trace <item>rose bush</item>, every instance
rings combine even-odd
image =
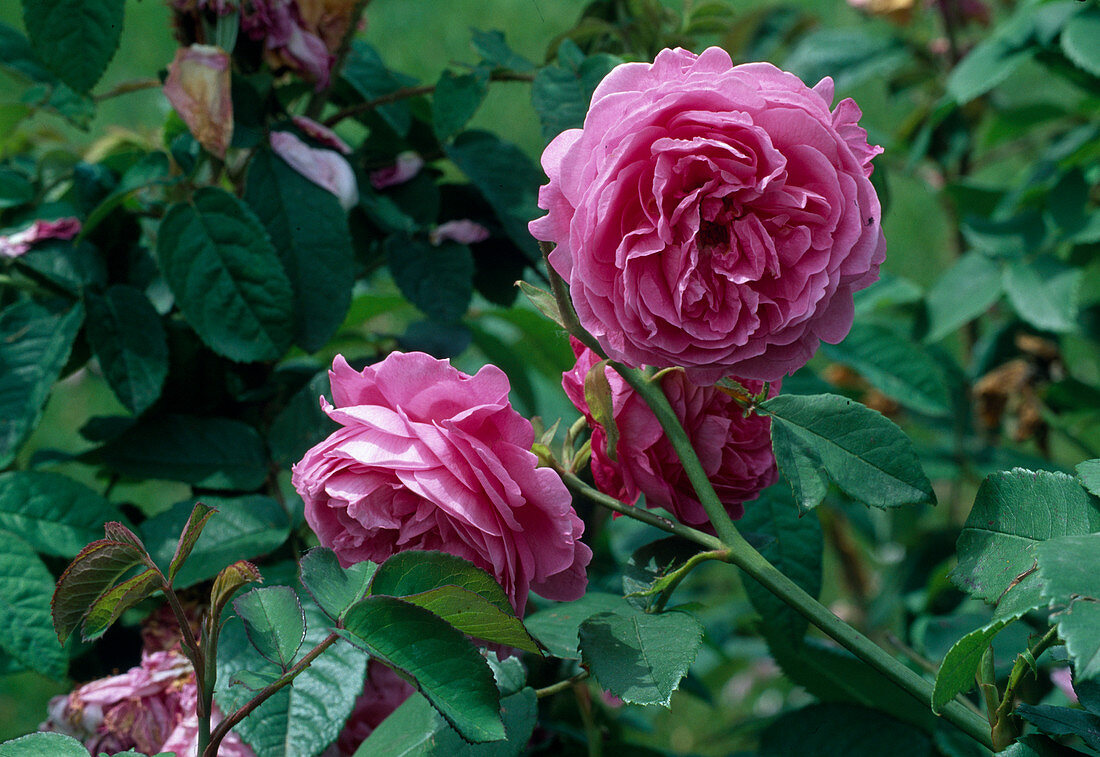
[[[380,562],[401,550],[440,550],[467,559],[496,577],[522,616],[530,588],[549,599],[570,600],[582,597],[586,586],[585,568],[592,553],[579,539],[584,525],[572,508],[572,498],[556,472],[536,467],[537,459],[530,451],[534,436],[532,425],[512,408],[508,401],[509,381],[500,369],[488,364],[472,377],[427,354],[394,352],[381,362],[356,372],[338,355],[330,373],[334,406],[323,401],[324,410],[342,427],[311,449],[293,469],[293,483],[305,501],[305,517],[323,545],[332,548],[345,566],[365,560]]]
[[[619,433],[614,459],[608,454],[606,429],[596,422],[584,396],[585,377],[601,361],[595,353],[572,340],[577,364],[563,375],[563,386],[569,399],[584,414],[592,428],[592,474],[598,489],[628,504],[634,504],[643,493],[648,507],[664,507],[683,523],[698,526],[709,520],[672,446],[651,409],[613,368],[603,367],[611,390],[613,418]],[[679,370],[663,375],[660,386],[688,434],[710,480],[732,519],[740,518],[744,513],[743,503],[755,499],[761,490],[777,481],[778,474],[771,444],[770,419],[757,415],[746,415],[733,397],[717,387],[695,385]],[[762,382],[743,381],[749,391],[761,391]]]
[[[374,730],[415,691],[414,687],[391,669],[373,659],[368,664],[367,680],[363,692],[356,700],[354,708],[336,742],[326,753],[326,757],[350,757]]]
[[[855,101],[844,99],[830,112],[834,86],[828,77],[811,89],[799,79],[764,62],[733,66],[727,52],[712,47],[698,56],[683,49],[663,50],[652,63],[620,64],[596,87],[583,129],[564,130],[547,148],[541,161],[550,181],[540,192],[539,205],[550,213],[530,223],[532,235],[557,245],[548,260],[568,282],[581,324],[595,336],[611,357],[634,366],[683,366],[693,381],[709,384],[728,375],[774,381],[804,365],[822,340],[836,344],[847,334],[853,319],[853,292],[873,282],[886,252],[878,198],[869,180],[872,158],[882,150],[868,144]]]

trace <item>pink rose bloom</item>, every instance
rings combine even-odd
[[[269,63],[274,66],[284,65],[303,74],[315,83],[318,91],[327,87],[335,57],[325,42],[303,19],[299,4],[293,0],[252,0],[241,15],[241,28],[251,39],[264,42]]]
[[[550,212],[529,225],[535,238],[556,243],[549,262],[568,283],[581,323],[613,358],[633,366],[684,366],[692,382],[711,383],[732,374],[751,379],[776,380],[804,365],[823,340],[834,344],[845,338],[853,319],[853,292],[874,282],[885,253],[878,198],[869,180],[872,158],[882,150],[868,145],[865,131],[856,124],[862,112],[850,98],[830,110],[834,86],[828,77],[811,90],[796,77],[764,62],[733,66],[727,52],[712,47],[699,56],[681,49],[661,51],[654,62],[618,65],[597,87],[583,129],[566,130],[551,142],[541,160],[550,182],[540,190],[539,205]]]
[[[573,600],[584,595],[590,549],[579,541],[584,525],[572,508],[572,498],[558,475],[550,468],[539,468],[531,447],[535,436],[531,424],[508,404],[509,381],[501,369],[487,364],[472,377],[424,353],[395,353],[357,373],[338,355],[329,374],[335,407],[322,400],[323,410],[342,427],[312,449],[293,467],[293,484],[305,501],[305,517],[324,545],[334,550],[344,567],[365,560],[380,562],[402,550],[438,550],[465,558],[497,578],[521,616],[530,589],[551,600]]]
[[[352,712],[331,751],[334,756],[351,757],[359,747],[382,722],[414,693],[414,687],[388,667],[373,659],[368,662],[368,675],[363,693],[357,699]]]
[[[394,164],[385,168],[372,171],[369,178],[372,186],[379,190],[404,183],[416,176],[424,165],[423,159],[415,151],[405,151],[397,155]]]
[[[194,674],[189,661],[178,650],[143,652],[141,664],[120,675],[97,680],[80,687],[69,695],[54,698],[50,703],[48,720],[40,726],[40,730],[62,732],[81,740],[94,755],[104,750],[110,753],[135,749],[150,755],[165,751],[176,751],[178,757],[196,757],[198,726],[196,711],[197,691]],[[230,732],[218,753],[224,757],[254,757],[253,751]],[[211,720],[218,723],[222,716],[215,708]]]
[[[232,137],[233,129],[229,54],[216,46],[192,45],[177,50],[174,61],[169,64],[163,91],[172,106],[182,118],[197,141],[210,153],[224,159]]]
[[[574,339],[573,348],[579,359],[573,369],[563,375],[563,386],[572,403],[584,414],[592,428],[592,474],[598,489],[628,504],[634,504],[643,493],[648,507],[664,507],[683,523],[695,526],[708,524],[708,518],[670,442],[650,408],[611,367],[604,368],[612,393],[612,412],[619,435],[614,461],[608,455],[606,430],[594,421],[584,397],[585,376],[601,359]],[[701,386],[690,382],[682,371],[673,371],[661,378],[661,387],[687,433],[710,480],[731,517],[738,520],[744,513],[743,503],[755,499],[761,490],[777,481],[777,469],[771,446],[770,419],[755,414],[745,418],[743,410],[729,394],[714,386]],[[740,380],[747,390],[758,393],[763,387],[760,381]]]
[[[333,149],[345,156],[350,155],[352,151],[351,147],[338,136],[334,131],[315,121],[304,116],[294,115],[291,119],[294,125],[310,138],[326,147]]]
[[[28,227],[16,233],[6,236],[0,235],[0,257],[16,258],[29,251],[34,244],[47,239],[57,239],[66,240],[74,238],[81,231],[81,222],[76,217],[65,217],[52,221],[36,220]]]
[[[468,219],[449,221],[441,224],[429,233],[429,240],[432,245],[438,246],[444,241],[452,241],[464,244],[472,244],[484,241],[489,238],[490,233],[484,226]]]
[[[271,132],[270,139],[271,145],[275,153],[301,175],[335,195],[344,209],[348,210],[358,203],[358,188],[353,169],[343,156],[332,150],[311,147],[292,133],[284,131]]]

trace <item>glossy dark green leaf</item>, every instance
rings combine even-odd
[[[512,647],[535,654],[541,653],[538,646],[523,625],[510,609],[505,611],[482,596],[469,590],[450,585],[446,585],[415,594],[403,595],[402,599],[432,612],[462,632],[476,639]]]
[[[811,510],[824,499],[830,480],[851,497],[870,506],[884,508],[915,504],[935,504],[935,494],[909,439],[896,425],[879,413],[851,400],[835,395],[824,394],[805,396],[783,395],[764,402],[761,407],[772,419],[772,445],[781,472],[791,485],[799,508],[803,512]]]
[[[678,537],[671,536],[648,543],[634,551],[623,568],[623,585],[624,599],[632,606],[640,610],[647,610],[653,606],[658,594],[653,594],[654,589],[661,590],[655,585],[702,550],[698,545]]]
[[[214,576],[220,571],[240,559],[255,559],[276,550],[289,536],[290,525],[286,511],[273,499],[259,494],[239,497],[203,496],[202,503],[217,510],[213,523],[202,531],[193,544],[189,558],[182,563],[174,577],[174,586],[184,588]],[[180,534],[185,530],[197,504],[195,500],[186,500],[144,522],[141,529],[151,554],[158,564],[165,566],[175,562]]]
[[[1077,477],[1088,491],[1097,496],[1100,496],[1100,459],[1094,459],[1081,462],[1076,467]]]
[[[361,40],[355,40],[352,45],[341,75],[365,100],[373,100],[416,83],[415,79],[389,70],[375,49]],[[384,104],[377,108],[377,112],[400,137],[408,133],[411,123],[411,112],[407,99],[400,99],[395,102]]]
[[[1004,289],[1012,306],[1023,319],[1042,330],[1058,332],[1067,332],[1076,329],[1079,294],[1082,272],[1079,268],[1069,266],[1050,256],[1042,256],[1030,261],[1015,261],[1004,270]]]
[[[248,638],[259,653],[266,659],[276,664],[285,671],[291,666],[305,638],[306,622],[302,607],[293,589],[285,586],[273,586],[253,589],[233,600],[234,610],[244,623]]]
[[[743,532],[767,536],[771,539],[759,547],[759,551],[772,563],[815,599],[821,592],[824,543],[820,521],[814,513],[801,516],[793,500],[781,484],[765,489],[757,500],[745,504],[745,514],[739,522],[739,528]],[[742,581],[750,601],[761,617],[771,636],[787,645],[796,646],[800,644],[807,628],[806,619],[756,581],[743,574]]]
[[[109,590],[130,570],[145,563],[146,555],[132,544],[111,540],[97,540],[83,549],[61,575],[53,592],[52,611],[53,625],[62,644],[79,625],[96,599]]]
[[[311,353],[323,346],[343,321],[351,301],[351,292],[354,281],[353,256],[346,214],[333,194],[304,177],[269,150],[257,151],[249,164],[244,198],[266,229],[278,253],[293,290],[295,311],[295,342]]]
[[[446,241],[436,247],[424,240],[401,234],[395,234],[387,238],[384,245],[388,265],[396,283],[406,297],[423,312],[433,319],[444,322],[457,321],[465,314],[473,293],[474,262],[470,249],[465,245]]]
[[[538,709],[534,689],[526,688],[501,700],[501,708],[506,736],[504,741],[472,744],[462,738],[421,695],[415,694],[384,720],[371,734],[355,753],[355,757],[372,757],[376,755],[401,755],[405,757],[514,757],[525,752],[537,719]]]
[[[349,608],[345,617],[345,628],[360,639],[371,655],[408,674],[427,699],[464,738],[472,742],[499,741],[506,736],[501,719],[499,696],[492,673],[484,659],[462,633],[429,611],[399,599],[387,596],[369,596]]]
[[[333,550],[322,547],[314,547],[300,559],[300,581],[323,612],[334,621],[340,618],[349,607],[366,595],[370,581],[377,567],[374,563],[367,561],[343,568]]]
[[[1023,612],[1018,612],[1011,615],[994,620],[962,637],[959,641],[955,643],[944,658],[936,678],[931,704],[934,712],[941,713],[944,707],[958,695],[970,691],[975,685],[975,677],[979,669],[983,655],[997,634],[1010,623],[1022,616]]]
[[[0,468],[7,467],[37,424],[54,382],[58,377],[67,360],[84,317],[83,307],[77,305],[66,311],[50,308],[30,300],[22,300],[0,311]]]
[[[161,222],[157,236],[157,252],[165,279],[186,319],[207,345],[217,352],[235,361],[276,360],[289,346],[295,334],[294,292],[278,253],[271,243],[261,222],[241,201],[221,188],[205,187],[196,191],[190,201],[173,205]]]
[[[41,83],[52,83],[56,81],[54,74],[48,70],[32,47],[30,42],[20,31],[5,23],[0,23],[0,67],[17,72],[33,81]]]
[[[845,339],[838,345],[822,344],[822,352],[832,360],[847,365],[859,373],[873,386],[902,405],[918,412],[938,417],[948,416],[952,409],[946,378],[936,359],[922,348],[888,328],[880,325],[856,322]]]
[[[85,238],[103,222],[117,208],[139,191],[152,186],[170,184],[180,181],[180,177],[172,178],[172,165],[166,152],[156,151],[147,154],[126,170],[112,191],[97,204],[83,223],[80,233],[76,238],[76,243]]]
[[[1037,46],[1027,45],[1032,22],[1029,16],[1034,11],[1030,8],[1019,9],[1008,22],[998,25],[995,33],[987,37],[974,47],[952,71],[947,81],[947,92],[958,104],[963,104],[987,92],[1004,81],[1015,70],[1037,52]]]
[[[1096,42],[1100,37],[1100,11],[1094,6],[1086,9],[1069,20],[1062,31],[1060,42],[1063,53],[1079,67],[1096,77],[1100,77],[1100,47]]]
[[[124,285],[115,285],[102,294],[91,292],[85,293],[85,306],[88,314],[87,335],[110,386],[123,405],[133,413],[139,415],[157,400],[168,372],[168,347],[165,332],[158,314],[143,292],[135,288]]]
[[[268,431],[267,442],[274,461],[285,469],[289,469],[300,460],[309,449],[326,438],[336,427],[320,407],[319,398],[330,395],[330,383],[327,369],[317,373],[297,392],[293,395],[275,418]]]
[[[508,596],[492,576],[462,558],[443,552],[410,550],[397,553],[380,565],[371,582],[370,591],[371,595],[384,595],[400,597],[416,594],[446,585],[456,586],[481,596],[499,609],[507,613],[514,613]]]
[[[580,647],[583,662],[603,688],[627,702],[646,705],[655,704],[669,706],[671,697],[692,664],[702,643],[703,626],[692,614],[674,611],[657,614],[644,613],[633,609],[628,613],[601,613],[582,622],[579,629]]]
[[[32,183],[20,173],[11,169],[0,169],[0,211],[29,203],[34,197],[35,192]],[[0,36],[0,51],[2,51],[3,40]],[[4,62],[0,60],[0,66]],[[0,30],[0,35],[4,32]]]
[[[997,263],[979,252],[969,252],[938,278],[928,291],[926,301],[929,325],[925,342],[936,342],[950,334],[960,327],[986,312],[998,299],[1003,291],[1001,266]]]
[[[815,704],[783,715],[771,723],[761,736],[760,757],[880,757],[888,755],[911,757],[931,757],[935,754],[929,736],[913,726],[894,719],[876,710],[849,704]]]
[[[79,741],[70,736],[54,732],[38,732],[0,743],[0,757],[88,757],[88,749]]]
[[[1050,618],[1057,623],[1059,635],[1073,661],[1076,678],[1100,680],[1100,533],[1090,533],[1086,535],[1067,536],[1039,543],[1034,548],[1042,594],[1051,604],[1060,609]]]
[[[29,544],[12,534],[0,531],[5,546],[0,552],[0,648],[26,668],[37,671],[56,679],[63,678],[67,665],[67,655],[51,630],[51,598],[54,592],[54,577]]]
[[[118,48],[123,27],[125,0],[23,0],[23,18],[31,41],[41,60],[62,80],[79,92],[87,92],[98,82]]]
[[[496,30],[485,31],[473,29],[471,34],[473,46],[485,61],[499,68],[520,72],[532,71],[535,67],[532,62],[515,52],[508,46],[503,32]]]
[[[895,37],[871,33],[859,27],[840,29],[820,29],[803,36],[784,61],[784,67],[812,85],[826,76],[833,76],[838,90],[845,91],[873,79],[885,79],[909,60],[909,54],[902,43]]]
[[[437,83],[432,100],[432,118],[435,134],[441,141],[445,141],[463,129],[479,108],[488,91],[489,81],[487,73],[483,69],[467,74],[456,74],[450,71],[444,71]]]
[[[1062,536],[1086,534],[1100,530],[1100,509],[1073,477],[1060,473],[1019,469],[992,474],[982,484],[958,541],[958,565],[951,575],[952,582],[970,595],[998,605],[998,615],[1020,608],[1042,605],[1041,586],[1036,570],[1035,546],[1043,541]]]
[[[13,533],[24,539],[40,552],[71,559],[90,542],[101,536],[105,522],[125,520],[117,508],[91,489],[61,474],[32,471],[11,471],[0,475],[0,529]]]
[[[565,130],[582,126],[595,88],[611,69],[622,62],[621,58],[605,53],[599,53],[586,57],[571,39],[567,38],[561,41],[558,54],[558,64],[541,67],[536,74],[531,88],[531,101],[541,120],[543,137],[549,140]]]
[[[525,619],[527,629],[553,656],[563,659],[580,659],[578,632],[581,624],[587,619],[598,614],[608,612],[623,614],[629,614],[632,608],[620,595],[591,591],[580,599],[572,602],[560,602],[532,614]]]
[[[1038,729],[1052,736],[1062,736],[1075,735],[1081,737],[1085,745],[1095,750],[1100,750],[1100,716],[1077,709],[1044,705],[1035,706],[1024,703],[1017,707],[1016,714],[1033,724]]]

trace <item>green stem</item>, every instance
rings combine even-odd
[[[661,612],[680,583],[699,565],[709,560],[729,561],[729,552],[725,550],[713,550],[715,551],[697,553],[690,558],[680,567],[671,573],[660,578],[654,585],[652,591],[660,593],[654,607],[655,612]]]
[[[582,682],[587,679],[590,674],[585,670],[569,678],[536,690],[536,697],[540,699],[555,695],[571,688],[576,684]]]
[[[1000,751],[1008,747],[1019,734],[1019,722],[1013,712],[1017,690],[1025,674],[1034,667],[1036,661],[1046,650],[1058,641],[1057,627],[1051,627],[1043,637],[1024,653],[1017,656],[1007,682],[1005,691],[999,703],[993,702],[990,707],[995,750]]]

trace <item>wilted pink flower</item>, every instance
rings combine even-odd
[[[563,386],[572,403],[584,414],[592,427],[592,473],[598,489],[630,505],[643,493],[648,507],[664,507],[686,524],[701,525],[709,520],[672,446],[650,408],[611,367],[604,368],[611,389],[612,411],[619,436],[613,461],[607,451],[607,431],[595,421],[585,399],[584,384],[589,371],[599,362],[598,356],[573,339],[573,348],[579,359],[573,369],[563,375]],[[689,436],[711,483],[733,519],[743,516],[743,503],[755,499],[761,490],[777,481],[777,470],[770,439],[770,418],[754,415],[746,417],[734,398],[718,387],[693,385],[680,370],[666,373],[661,380],[662,389]],[[744,387],[753,393],[762,390],[762,382],[742,380]]]
[[[102,751],[110,753],[135,749],[150,755],[165,751],[176,751],[178,757],[195,757],[198,729],[196,710],[197,692],[194,674],[189,662],[179,651],[143,652],[141,664],[120,675],[97,680],[80,687],[67,696],[55,697],[50,703],[48,720],[40,726],[40,730],[63,732],[81,740],[94,755]],[[223,742],[219,754],[231,757],[254,757],[251,749],[231,732]],[[218,723],[222,717],[215,707],[211,720]]]
[[[483,226],[469,219],[447,221],[430,232],[429,237],[430,244],[438,246],[444,241],[453,241],[462,244],[472,244],[484,241],[490,236],[489,231]]]
[[[295,115],[291,120],[302,132],[312,139],[345,155],[350,155],[352,151],[351,147],[338,136],[334,131],[315,121],[304,116]]]
[[[16,258],[24,254],[35,244],[46,239],[72,239],[80,232],[81,226],[79,219],[72,217],[65,217],[52,221],[36,220],[28,227],[14,234],[6,236],[0,235],[0,257]]]
[[[163,88],[165,96],[187,125],[194,138],[211,154],[224,158],[232,137],[233,129],[229,55],[218,47],[203,45],[192,45],[177,50],[174,61],[168,67],[168,75]]]
[[[412,151],[405,151],[397,155],[394,164],[385,168],[375,170],[370,173],[370,181],[373,187],[380,190],[390,186],[397,185],[408,181],[417,175],[425,163],[420,155]]]
[[[241,28],[251,38],[258,41],[262,40],[270,63],[276,66],[284,65],[303,74],[316,84],[316,90],[327,88],[335,56],[322,38],[303,20],[299,1],[291,0],[252,0],[241,15]]]
[[[301,175],[335,195],[343,208],[347,211],[358,203],[358,188],[353,169],[344,157],[335,151],[310,147],[291,132],[271,132],[270,138],[273,151]]]
[[[539,467],[530,449],[535,436],[531,425],[508,402],[509,382],[501,369],[488,364],[472,377],[424,353],[395,353],[357,373],[338,355],[329,374],[335,407],[322,400],[323,410],[342,427],[311,449],[293,469],[293,484],[305,501],[305,517],[324,545],[334,550],[344,566],[365,560],[380,562],[402,550],[441,550],[468,560],[496,577],[521,615],[530,589],[549,599],[568,600],[582,597],[586,586],[585,568],[592,553],[580,540],[584,524],[573,510],[571,496],[555,471]]]
[[[350,757],[375,729],[415,691],[414,687],[386,666],[373,659],[368,662],[368,673],[364,691],[357,699],[353,709],[331,752],[342,757]]]
[[[348,32],[352,21],[352,16],[357,4],[357,0],[297,0],[297,8],[304,25],[322,39],[329,51],[335,52]]]
[[[712,47],[699,56],[682,49],[661,51],[654,63],[626,63],[614,69],[595,90],[583,129],[566,130],[550,143],[541,160],[551,181],[540,190],[539,205],[550,213],[529,224],[535,238],[557,243],[549,262],[568,282],[580,320],[612,357],[633,366],[686,367],[689,379],[704,384],[732,374],[748,378],[774,381],[804,365],[823,340],[835,344],[847,334],[853,319],[853,292],[874,282],[885,251],[878,198],[869,180],[872,159],[882,149],[868,145],[857,105],[848,98],[830,112],[834,86],[828,77],[811,90],[796,77],[764,62],[733,66],[727,52]]]

